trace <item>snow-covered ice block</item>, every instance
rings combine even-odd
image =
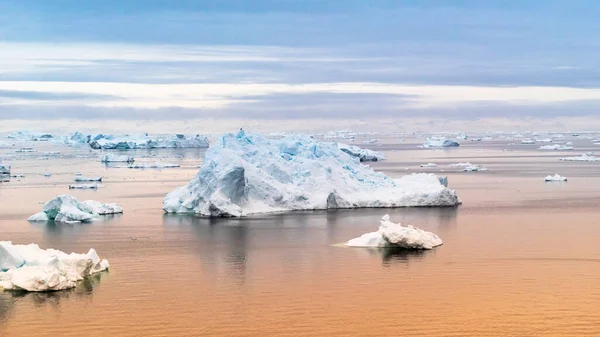
[[[168,194],[163,201],[163,209],[170,213],[192,213],[208,216],[242,216],[254,213],[340,208],[433,206],[455,206],[461,203],[455,192],[443,186],[434,174],[414,174],[395,180],[375,171],[371,167],[361,164],[359,160],[338,149],[337,143],[322,142],[305,135],[290,135],[280,139],[269,139],[257,134],[248,134],[241,131],[236,134],[225,134],[209,148],[198,174],[188,185],[181,187]]]
[[[378,152],[368,149],[364,149],[357,146],[350,145],[339,143],[338,144],[339,149],[348,154],[354,157],[358,157],[361,162],[374,161],[372,162],[380,161],[385,159],[385,157],[382,153]]]
[[[348,241],[346,245],[352,247],[394,248],[414,249],[415,250],[430,249],[442,245],[442,240],[436,234],[422,230],[412,226],[403,226],[399,223],[394,223],[390,221],[389,215],[386,214],[380,221],[380,226],[378,231],[365,234],[357,238]]]
[[[112,153],[106,153],[101,159],[101,163],[119,162],[133,163],[135,160],[133,156],[129,155],[119,155]]]
[[[107,260],[101,260],[93,248],[89,250],[87,254],[65,253],[61,251],[52,249],[41,249],[37,244],[21,245],[16,245],[9,241],[0,241],[0,288],[6,290],[29,291],[34,292],[63,290],[75,287],[77,282],[91,275],[109,269],[109,264]]]
[[[455,140],[450,139],[445,137],[430,137],[432,138],[427,138],[424,144],[423,143],[423,147],[427,148],[436,147],[457,147],[461,145]]]
[[[555,174],[554,176],[550,175],[544,178],[545,182],[554,182],[567,181],[567,178],[559,175],[560,174]]]
[[[42,212],[34,214],[27,221],[47,221],[52,220],[56,222],[76,223],[77,222],[89,222],[94,220],[98,215],[103,215],[123,213],[123,209],[119,206],[113,203],[103,204],[96,201],[88,200],[80,203],[76,198],[68,195],[59,195],[58,197],[46,203],[43,208]]]

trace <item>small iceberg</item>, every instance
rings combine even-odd
[[[574,147],[572,146],[563,145],[559,144],[555,144],[551,145],[545,145],[540,147],[539,150],[557,150],[561,151],[566,150],[574,150]]]
[[[458,167],[462,169],[458,172],[473,172],[484,171],[488,171],[488,169],[480,165],[471,164],[470,162],[460,162],[462,163],[452,164],[449,166],[454,167]]]
[[[429,163],[425,164],[421,164],[420,167],[425,168],[433,168],[438,167],[438,165],[434,163]]]
[[[350,247],[394,248],[399,248],[417,250],[431,249],[443,244],[442,240],[435,234],[425,231],[412,226],[403,226],[399,223],[397,224],[390,221],[389,215],[385,214],[380,221],[380,226],[378,231],[365,234],[357,238],[348,241],[346,245]]]
[[[95,184],[71,184],[69,185],[69,189],[97,189],[101,186],[99,184]]]
[[[0,162],[0,175],[10,175],[11,171],[11,166],[6,164],[3,164],[1,160]]]
[[[378,152],[368,149],[364,149],[357,146],[350,145],[339,143],[338,144],[339,149],[348,154],[354,157],[358,157],[361,162],[370,162],[368,161],[375,162],[380,161],[385,159],[385,157],[382,153]]]
[[[521,141],[521,144],[528,145],[530,145],[535,144],[535,140],[531,139],[525,139]]]
[[[118,155],[111,153],[107,153],[109,154],[105,154],[101,159],[102,164],[103,163],[120,162],[133,163],[135,160],[133,156],[129,155]]]
[[[432,138],[427,138],[424,144],[423,145],[424,148],[441,147],[457,147],[461,145],[455,140],[450,139],[445,137],[430,137]]]
[[[545,182],[566,182],[567,180],[567,178],[559,175],[560,174],[555,174],[554,176],[550,175],[544,178]]]
[[[46,203],[43,208],[42,212],[37,213],[28,218],[28,221],[51,221],[67,223],[90,222],[101,215],[118,214],[123,213],[123,209],[118,205],[113,203],[103,204],[99,202],[91,200],[80,202],[74,197],[67,195],[61,195],[56,198]]]
[[[596,157],[592,155],[586,154],[582,154],[584,155],[573,157],[569,157],[561,158],[558,160],[565,161],[574,161],[593,162],[600,161],[600,157]]]
[[[7,290],[38,292],[63,290],[76,287],[77,282],[91,275],[108,270],[109,264],[107,260],[101,260],[93,248],[89,250],[87,254],[80,254],[74,253],[68,254],[58,250],[50,249],[41,249],[37,244],[21,245],[16,245],[9,241],[0,241],[0,288]]]
[[[100,177],[87,177],[80,174],[77,174],[74,179],[75,182],[101,182],[103,178],[104,177],[98,176]]]

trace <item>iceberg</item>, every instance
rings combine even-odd
[[[66,195],[59,195],[58,197],[46,203],[43,208],[42,212],[37,213],[28,218],[28,221],[51,221],[69,223],[90,222],[100,215],[118,214],[123,213],[123,209],[118,205],[113,203],[103,204],[99,202],[91,200],[80,202],[72,196]]]
[[[101,186],[97,184],[70,184],[69,187],[69,189],[97,189]]]
[[[442,240],[435,234],[425,231],[412,226],[403,226],[399,223],[397,224],[390,221],[389,215],[385,214],[380,221],[380,226],[378,231],[365,234],[357,238],[348,241],[346,245],[350,247],[394,248],[412,249],[415,250],[431,249],[443,244]]]
[[[382,153],[378,152],[368,149],[364,149],[357,146],[349,145],[341,143],[338,143],[338,148],[344,152],[354,157],[358,157],[361,162],[366,162],[370,161],[375,162],[380,161],[385,159],[385,157]]]
[[[162,203],[164,211],[170,213],[188,213],[210,216],[235,217],[258,213],[298,210],[373,207],[456,206],[461,203],[455,192],[443,186],[434,174],[414,174],[395,180],[360,163],[359,159],[339,150],[337,143],[318,141],[307,135],[290,135],[280,139],[269,139],[257,134],[248,134],[241,131],[236,134],[225,134],[209,148],[197,175],[188,185],[178,188],[167,195]]]
[[[141,149],[164,148],[205,148],[209,146],[208,138],[200,135],[189,135],[177,134],[173,136],[159,137],[152,137],[147,135],[141,136],[129,136],[106,138],[100,138],[89,142],[91,148],[96,149]]]
[[[80,174],[77,174],[74,179],[74,181],[79,182],[101,182],[103,178],[104,177],[87,177]]]
[[[427,138],[424,144],[423,143],[423,147],[427,148],[436,147],[457,147],[461,145],[455,140],[449,139],[445,137],[433,137],[431,138]]]
[[[535,140],[529,139],[525,139],[521,141],[521,144],[530,145],[535,144]]]
[[[580,161],[591,162],[600,161],[600,157],[596,157],[592,155],[586,154],[582,154],[581,156],[571,157],[560,158],[559,160],[564,161]]]
[[[425,164],[421,164],[420,167],[425,168],[433,168],[438,167],[438,165],[434,163],[429,163]]]
[[[452,164],[448,166],[463,168],[459,171],[462,172],[471,172],[484,171],[488,171],[488,169],[480,165],[471,164],[470,162],[460,162],[462,163]]]
[[[101,159],[102,164],[103,163],[120,162],[133,163],[135,160],[133,156],[129,155],[118,155],[111,153],[107,153],[109,154],[105,154]]]
[[[567,178],[559,175],[560,174],[555,174],[554,176],[550,175],[544,178],[545,182],[558,182],[567,181]]]
[[[6,164],[3,164],[1,160],[0,162],[0,175],[10,175],[11,171],[11,166]]]
[[[63,290],[75,287],[77,282],[93,274],[109,269],[109,264],[107,260],[101,260],[93,248],[89,250],[87,254],[79,254],[75,253],[67,254],[61,251],[52,249],[41,249],[37,244],[21,245],[16,245],[9,241],[0,241],[0,288],[8,290],[38,292]]]
[[[545,145],[540,147],[539,150],[572,150],[575,148],[572,146],[570,146],[558,144],[554,144],[552,145]]]

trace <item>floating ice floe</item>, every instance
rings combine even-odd
[[[348,241],[346,245],[352,247],[394,248],[412,249],[416,250],[431,249],[443,244],[442,240],[435,234],[430,232],[425,231],[412,226],[403,226],[399,223],[397,224],[390,221],[389,215],[385,215],[380,222],[380,226],[378,231],[365,234],[357,238]]]
[[[87,177],[80,174],[76,174],[74,181],[79,182],[101,182],[103,178],[103,177],[100,176],[96,177]]]
[[[380,161],[385,159],[385,157],[382,153],[378,152],[368,149],[364,149],[357,146],[349,145],[341,143],[338,143],[338,148],[344,152],[354,157],[358,157],[361,162],[366,162],[371,161],[375,162]]]
[[[26,176],[23,174],[13,174],[9,176],[12,178],[23,178]]]
[[[369,139],[371,140],[366,140],[362,142],[365,144],[375,144],[379,142],[379,140],[377,139]]]
[[[181,166],[179,164],[167,163],[163,163],[157,162],[155,163],[140,163],[127,165],[126,168],[135,169],[154,169],[173,168],[177,168]]]
[[[123,209],[118,205],[113,203],[103,204],[99,202],[91,200],[80,202],[74,197],[67,195],[59,195],[58,197],[46,203],[43,208],[42,212],[37,213],[28,218],[28,221],[51,221],[69,223],[90,222],[102,215],[116,214],[123,213]]]
[[[449,166],[453,167],[457,167],[461,168],[460,172],[471,172],[484,171],[488,171],[488,169],[480,165],[471,164],[470,162],[460,162],[462,163],[452,164]]]
[[[433,168],[438,167],[438,165],[434,163],[429,163],[425,164],[421,164],[420,167],[425,168]]]
[[[600,161],[600,157],[596,157],[592,155],[584,154],[580,155],[582,156],[570,157],[561,158],[558,160],[565,161],[580,161],[591,162]]]
[[[553,144],[555,145],[545,145],[540,147],[539,150],[572,150],[575,148],[572,146],[570,146],[558,144]]]
[[[206,216],[242,216],[255,213],[302,210],[372,207],[447,206],[455,206],[461,203],[455,192],[443,186],[434,174],[415,174],[394,180],[381,173],[375,172],[371,167],[361,164],[359,160],[340,150],[336,143],[318,141],[306,135],[291,135],[277,140],[241,131],[236,134],[225,134],[209,148],[198,174],[188,185],[181,187],[168,194],[163,201],[163,209],[170,213],[193,213]]]
[[[97,189],[101,186],[98,184],[92,183],[94,184],[71,184],[69,185],[69,189]]]
[[[107,260],[101,260],[94,249],[90,249],[87,254],[65,253],[61,251],[52,249],[41,249],[37,244],[21,245],[16,245],[9,241],[0,241],[0,288],[8,290],[38,292],[43,291],[54,291],[63,290],[75,287],[77,282],[91,275],[109,269],[109,264]]]
[[[20,148],[22,149],[18,149],[13,152],[17,153],[30,153],[35,152],[35,150],[31,148]]]
[[[529,139],[525,139],[521,141],[521,144],[530,145],[535,144],[535,140]]]
[[[26,131],[16,131],[18,132],[13,132],[7,135],[7,138],[12,139],[23,141],[47,141],[53,138],[54,137],[50,134],[44,133],[37,133]]]
[[[427,138],[424,144],[423,143],[423,147],[427,148],[436,147],[457,147],[461,145],[455,140],[449,139],[445,137],[430,137],[432,138]]]
[[[555,174],[554,176],[550,175],[544,178],[545,182],[556,182],[567,181],[567,178],[559,175],[560,174]]]
[[[133,156],[129,155],[119,155],[111,153],[107,153],[101,158],[101,162],[103,163],[120,162],[133,163],[135,160]]]

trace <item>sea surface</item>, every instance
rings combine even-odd
[[[158,170],[135,170],[101,165],[98,152],[65,147],[50,143],[26,143],[38,152],[15,154],[13,148],[0,149],[0,157],[9,159],[14,173],[26,176],[0,184],[0,240],[84,253],[92,247],[111,264],[110,271],[93,276],[71,291],[48,293],[0,293],[0,336],[479,336],[600,336],[600,243],[600,163],[563,163],[557,159],[600,149],[584,139],[573,139],[576,151],[538,151],[538,145],[523,145],[508,139],[467,142],[457,149],[437,150],[417,149],[418,140],[401,143],[389,138],[380,144],[363,145],[386,153],[388,160],[370,164],[394,178],[415,172],[429,172],[448,176],[450,188],[456,189],[464,204],[457,208],[370,209],[302,212],[256,216],[240,219],[212,219],[164,214],[161,208],[164,195],[194,178],[205,150],[140,150],[134,153],[139,162],[161,161],[182,164],[182,168]],[[343,247],[340,243],[377,229],[380,218],[388,212],[394,222],[413,225],[438,234],[445,244],[431,251],[413,252]],[[27,217],[41,210],[42,203],[66,192],[78,198],[122,204],[125,214],[85,225],[52,225],[28,223]],[[103,187],[95,191],[68,191],[76,172],[104,177]],[[467,161],[486,166],[489,172],[459,172],[448,164]],[[543,183],[544,176],[556,173],[569,177],[567,183]],[[436,168],[419,168],[428,161],[440,165]],[[42,155],[49,151],[61,151],[59,157]]]

